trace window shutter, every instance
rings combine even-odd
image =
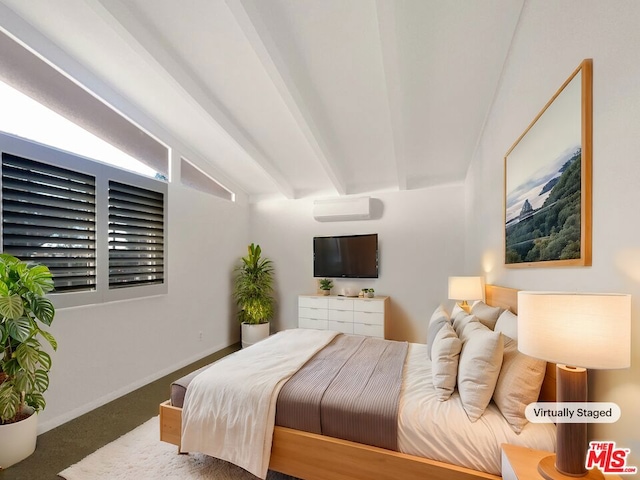
[[[64,292],[94,290],[96,286],[96,218],[95,177],[63,168],[3,153],[2,158],[2,230],[3,252],[13,255],[23,260],[32,260],[47,266],[52,272],[56,292]]]
[[[142,285],[159,284],[164,283],[164,193],[150,190],[109,180],[109,289]]]

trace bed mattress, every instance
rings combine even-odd
[[[428,359],[427,346],[422,344],[409,344],[402,384],[398,416],[398,448],[400,452],[454,464],[498,475],[501,469],[501,444],[508,443],[546,451],[555,451],[556,436],[554,424],[527,424],[520,434],[515,433],[492,401],[479,420],[473,423],[469,420],[456,391],[445,403],[438,400],[431,379],[431,364]],[[171,401],[173,406],[182,407],[186,390],[191,380],[202,371],[207,370],[206,366],[172,383],[171,388]]]

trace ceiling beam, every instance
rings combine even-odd
[[[203,88],[189,68],[169,49],[167,45],[142,22],[137,17],[125,3],[119,0],[93,0],[89,2],[94,9],[129,45],[133,49],[147,61],[173,80],[187,101],[200,108],[213,120],[223,134],[234,143],[255,162],[272,180],[282,195],[289,199],[295,198],[294,189],[272,162],[258,147],[248,133],[242,128],[226,113],[221,105]]]
[[[399,68],[397,29],[395,10],[395,2],[390,2],[386,0],[376,0],[376,12],[378,20],[378,27],[383,67],[383,74],[386,86],[388,111],[392,142],[392,150],[390,154],[396,166],[398,190],[407,190],[407,176],[406,155],[404,145],[401,84]]]
[[[313,117],[293,79],[285,62],[276,44],[253,4],[244,0],[225,0],[228,6],[248,41],[261,62],[270,78],[314,153],[317,160],[339,195],[347,195],[346,185],[340,170],[331,153],[319,129],[314,121]]]

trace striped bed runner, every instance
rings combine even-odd
[[[341,334],[303,366],[282,388],[278,397],[276,411],[276,425],[380,447],[397,451],[397,419],[400,389],[402,384],[402,373],[408,348],[408,343],[391,341],[374,338]]]

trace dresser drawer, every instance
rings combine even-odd
[[[353,326],[354,330],[354,334],[367,336],[380,338],[384,338],[384,325],[372,325],[368,324],[354,323]]]
[[[354,306],[354,310],[364,312],[373,312],[384,313],[384,300],[368,299],[362,299],[355,302]]]
[[[354,323],[365,324],[377,325],[384,326],[384,313],[355,311],[353,319]]]
[[[342,321],[346,321],[352,323],[354,318],[354,312],[351,310],[339,310],[330,309],[328,312],[328,319],[331,320]]]
[[[349,298],[339,297],[333,297],[329,299],[328,306],[329,309],[349,310],[354,311],[354,300]]]
[[[354,334],[354,324],[350,321],[336,321],[328,320],[328,330],[332,330],[344,333],[350,334]]]
[[[328,298],[309,296],[299,296],[298,301],[299,307],[320,308],[324,309],[328,308],[329,300]]]
[[[328,321],[326,320],[300,317],[298,323],[299,328],[311,329],[326,330],[328,329]]]
[[[305,317],[304,318],[317,319],[328,320],[328,309],[323,309],[311,307],[299,307],[299,318]]]

